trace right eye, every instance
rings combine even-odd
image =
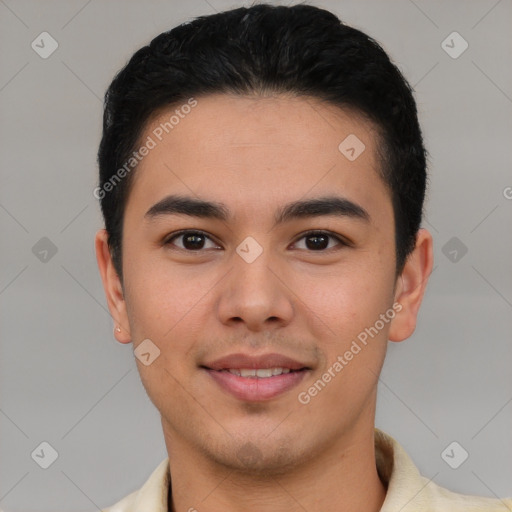
[[[217,249],[220,247],[212,241],[210,237],[201,231],[195,230],[183,230],[176,233],[172,234],[165,240],[164,245],[169,246],[175,246],[179,249],[187,251],[200,251],[203,249]],[[213,247],[204,247],[208,240],[213,244]],[[181,240],[181,245],[175,243],[174,240]]]

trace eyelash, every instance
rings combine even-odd
[[[303,239],[312,236],[326,236],[337,241],[340,246],[350,247],[352,244],[338,235],[326,230],[310,230],[300,235],[293,243],[294,244]],[[172,241],[185,235],[199,235],[209,239],[213,242],[216,243],[208,234],[200,230],[182,230],[172,234],[164,240],[163,245],[167,246],[172,245]],[[336,249],[336,247],[331,247],[329,248],[316,250],[308,250],[308,252],[325,253]],[[203,252],[205,249],[191,250],[177,247],[177,250],[179,250],[191,253],[196,253]]]

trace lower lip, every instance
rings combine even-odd
[[[289,373],[274,376],[266,378],[250,377],[243,377],[233,374],[228,371],[221,371],[206,369],[209,374],[221,388],[240,400],[249,401],[262,401],[269,400],[284,393],[299,384],[308,372],[307,370],[293,371]]]

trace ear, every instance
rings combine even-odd
[[[402,272],[398,278],[395,294],[395,303],[399,303],[402,307],[393,319],[391,323],[388,335],[388,340],[397,342],[402,341],[411,336],[416,327],[417,316],[428,280],[432,271],[433,261],[433,242],[431,234],[426,229],[422,228],[417,232],[415,247],[407,259]]]
[[[101,276],[109,310],[116,327],[120,327],[120,332],[114,329],[114,335],[119,342],[123,343],[127,343],[131,342],[130,331],[123,290],[120,279],[113,264],[108,244],[108,235],[107,230],[103,229],[97,232],[95,239],[96,258]]]

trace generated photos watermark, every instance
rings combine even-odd
[[[103,199],[107,193],[111,192],[137,165],[153,149],[162,141],[166,134],[169,134],[191,111],[198,104],[197,100],[192,97],[184,104],[177,108],[167,121],[160,123],[157,127],[152,130],[152,135],[148,135],[145,142],[135,151],[132,154],[120,168],[101,186],[96,187],[93,191],[94,197],[99,200]]]
[[[317,381],[305,391],[298,393],[298,401],[302,404],[306,405],[320,392],[324,389],[329,382],[336,377],[363,348],[367,346],[369,338],[373,339],[403,308],[399,302],[395,302],[385,313],[381,314],[372,326],[366,328],[357,335],[357,340],[353,340],[349,349],[345,351],[343,355],[338,355],[335,362],[327,369]]]

